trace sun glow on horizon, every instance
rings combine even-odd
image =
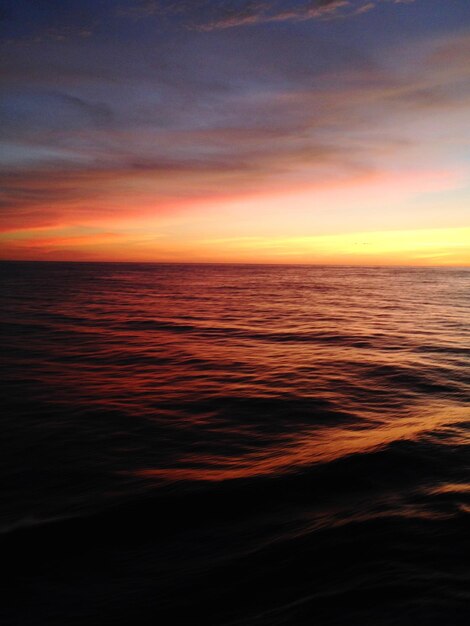
[[[470,228],[460,228],[354,232],[314,236],[249,236],[193,239],[190,244],[184,241],[167,241],[164,236],[158,237],[151,233],[140,233],[137,239],[129,238],[129,234],[107,233],[87,233],[65,236],[65,232],[43,231],[39,237],[32,231],[11,235],[9,239],[11,254],[5,258],[21,260],[79,260],[72,251],[78,250],[80,260],[112,261],[169,262],[229,262],[307,264],[470,266]],[[47,253],[53,249],[53,258]]]

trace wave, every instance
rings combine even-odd
[[[443,445],[426,439],[416,441],[396,441],[367,452],[348,455],[331,461],[296,467],[278,474],[266,476],[259,475],[215,481],[204,479],[205,471],[201,470],[198,478],[184,479],[185,472],[170,468],[153,473],[151,469],[131,473],[147,479],[148,487],[137,497],[123,497],[119,503],[98,511],[92,511],[76,518],[69,516],[42,519],[38,517],[25,519],[4,528],[3,533],[22,533],[29,529],[38,532],[52,527],[52,537],[58,528],[73,528],[85,524],[103,532],[103,538],[110,538],[114,532],[120,533],[126,527],[130,536],[141,538],[147,533],[151,535],[156,526],[172,528],[192,526],[220,519],[242,518],[256,510],[267,512],[280,508],[307,507],[316,502],[328,502],[329,497],[349,499],[361,495],[366,498],[380,498],[381,494],[402,493],[404,489],[417,502],[418,493],[424,494],[429,502],[436,503],[450,500],[450,494],[457,493],[470,500],[470,492],[467,487],[470,446]],[[181,514],[183,508],[191,512],[190,518]]]

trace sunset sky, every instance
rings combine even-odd
[[[40,0],[5,0],[0,15],[2,81],[0,105],[1,153],[0,255],[2,259],[452,265],[470,265],[470,0]]]

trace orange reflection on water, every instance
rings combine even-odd
[[[135,475],[160,479],[172,482],[183,480],[217,482],[221,481],[279,474],[315,464],[325,464],[353,454],[367,454],[383,448],[395,441],[411,441],[420,439],[428,434],[437,432],[466,417],[463,409],[428,408],[421,409],[418,416],[393,420],[374,427],[369,424],[364,428],[333,428],[298,436],[275,448],[271,448],[263,453],[228,458],[224,457],[197,458],[187,457],[182,460],[183,465],[191,465],[192,461],[199,465],[203,463],[207,466],[203,469],[195,467],[180,467],[156,469],[145,469],[135,472]]]

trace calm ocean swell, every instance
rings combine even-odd
[[[469,623],[469,583],[470,269],[57,263],[2,263],[2,474],[4,478],[1,541],[8,579],[0,612],[4,624],[160,624],[267,625],[284,624],[457,625]]]

